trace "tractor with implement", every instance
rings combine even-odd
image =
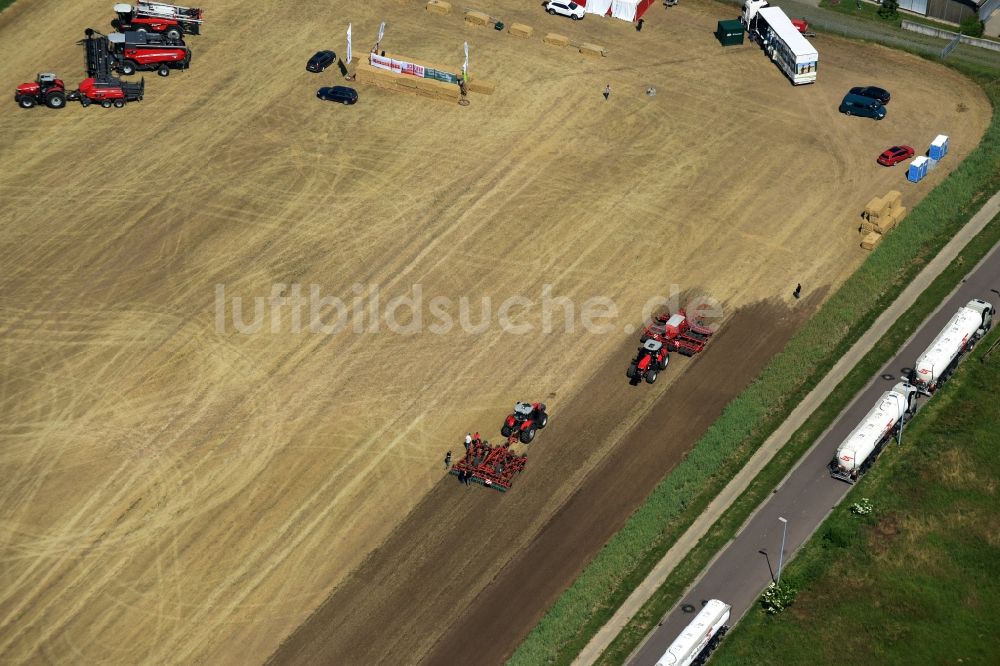
[[[659,372],[666,369],[669,362],[669,355],[663,343],[654,339],[645,339],[642,346],[638,348],[637,354],[628,367],[626,374],[634,386],[644,380],[649,384],[653,384],[656,380]]]
[[[139,31],[160,33],[171,39],[180,39],[183,34],[199,35],[203,19],[203,10],[164,3],[139,0],[134,6],[126,3],[115,4],[113,10],[117,16],[110,24],[118,31]]]
[[[144,92],[144,80],[137,83],[127,83],[112,77],[98,79],[91,77],[84,80],[76,91],[67,91],[62,80],[50,73],[38,74],[35,82],[25,83],[18,86],[15,95],[15,101],[23,108],[29,108],[42,103],[51,108],[63,108],[68,101],[78,101],[85,107],[91,104],[98,104],[105,108],[115,107],[121,109],[127,102],[141,100]]]
[[[508,439],[509,444],[518,441],[524,444],[529,444],[534,438],[537,430],[544,429],[548,422],[548,418],[545,404],[537,402],[533,403],[517,402],[512,413],[507,416],[501,428],[501,435]]]
[[[187,69],[190,65],[191,53],[182,40],[171,40],[159,35],[135,31],[122,33],[113,33],[107,37],[109,48],[113,57],[112,67],[122,74],[128,76],[139,70],[156,70],[159,75],[165,77],[169,75],[171,69]]]
[[[651,322],[645,326],[639,341],[644,343],[649,340],[661,342],[668,352],[676,352],[689,357],[702,351],[715,331],[699,322],[692,322],[687,316],[684,310],[680,309],[672,315],[668,312],[655,316]]]

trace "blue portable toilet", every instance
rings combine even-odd
[[[938,135],[930,145],[929,155],[931,159],[938,160],[942,159],[948,153],[948,147],[949,137],[945,135]]]
[[[918,156],[912,160],[909,166],[907,174],[907,179],[911,182],[918,182],[927,175],[928,167],[928,158],[923,156]]]

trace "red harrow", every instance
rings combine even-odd
[[[455,475],[465,482],[473,482],[505,492],[511,487],[514,477],[525,468],[527,458],[526,454],[516,454],[511,451],[509,441],[495,447],[488,442],[477,437],[467,446],[465,456],[451,467],[450,473]]]

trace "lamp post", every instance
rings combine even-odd
[[[783,530],[781,550],[779,552],[779,563],[777,575],[776,585],[780,585],[780,579],[782,570],[783,558],[783,552],[785,547],[785,543],[787,528],[787,520],[783,517],[779,517],[778,519],[783,525]]]

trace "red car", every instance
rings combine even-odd
[[[915,152],[913,148],[906,145],[892,147],[883,152],[878,158],[878,163],[885,166],[893,166],[914,156]]]

